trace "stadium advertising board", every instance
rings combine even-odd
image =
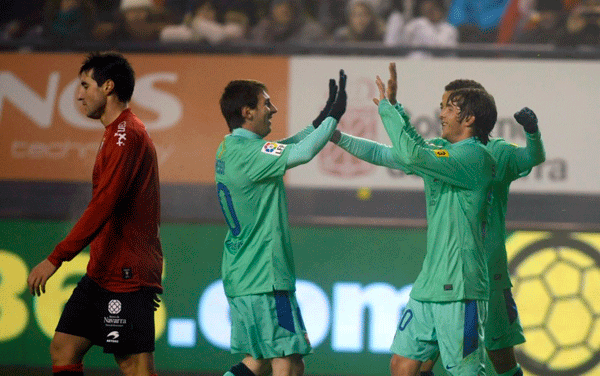
[[[412,123],[425,138],[436,137],[440,134],[439,108],[444,86],[456,78],[470,78],[480,82],[494,95],[498,110],[498,120],[492,135],[504,138],[519,145],[526,145],[521,126],[513,119],[513,114],[523,107],[528,106],[537,113],[547,155],[546,162],[534,168],[530,175],[513,183],[511,191],[520,192],[598,194],[600,190],[597,180],[600,170],[600,165],[592,161],[597,139],[589,136],[598,133],[600,86],[600,65],[594,62],[554,61],[549,60],[417,59],[322,57],[292,57],[290,67],[290,134],[308,125],[327,99],[327,79],[337,77],[338,69],[343,68],[348,75],[348,106],[339,128],[347,133],[391,145],[372,99],[379,96],[374,77],[378,74],[387,83],[389,61],[396,62],[398,74],[398,99],[411,116]],[[371,165],[355,158],[331,143],[314,160],[289,172],[288,183],[295,187],[330,188],[358,188],[423,190],[421,178],[406,175],[399,171]]]
[[[137,84],[131,107],[146,124],[157,147],[162,181],[168,183],[192,183],[211,184],[214,179],[213,155],[227,129],[220,112],[218,100],[227,81],[238,78],[253,78],[265,82],[278,109],[270,139],[276,141],[309,125],[326,101],[328,78],[336,78],[341,67],[348,72],[348,108],[339,127],[346,132],[390,144],[371,98],[377,96],[374,76],[387,77],[389,60],[394,60],[398,66],[399,84],[398,98],[410,114],[414,125],[426,138],[439,135],[439,104],[444,85],[455,78],[470,78],[480,81],[495,97],[499,112],[499,119],[493,134],[521,145],[525,142],[520,126],[513,120],[512,113],[525,106],[534,109],[538,115],[547,153],[547,162],[534,168],[528,177],[516,181],[511,189],[515,192],[598,194],[600,190],[595,177],[599,175],[600,165],[594,162],[595,143],[600,109],[597,105],[600,94],[600,65],[589,61],[441,59],[418,60],[368,57],[317,57],[127,54],[137,72]],[[0,57],[0,179],[67,181],[89,181],[94,158],[101,136],[99,123],[86,118],[79,110],[75,98],[78,82],[77,73],[84,56],[79,54],[3,53]],[[294,187],[345,189],[360,188],[422,190],[421,179],[394,170],[373,166],[357,160],[330,143],[314,161],[289,171],[287,182]]]
[[[413,282],[419,272],[424,255],[425,229],[292,227],[292,237],[299,280],[297,295],[315,353],[306,358],[306,374],[347,375],[387,375],[390,355],[388,349]],[[600,243],[600,233],[535,232],[519,231],[511,234],[507,240],[510,268],[514,278],[514,293],[528,342],[516,349],[526,375],[561,376],[600,375]],[[228,308],[220,280],[220,262],[225,226],[178,224],[165,224],[161,229],[165,258],[163,304],[156,314],[157,328],[156,364],[159,370],[178,370],[222,373],[241,358],[228,353],[229,329]],[[73,223],[66,222],[18,221],[2,220],[0,224],[0,234],[11,234],[0,239],[0,365],[49,366],[48,345],[63,306],[83,272],[89,256],[84,252],[61,267],[48,283],[46,294],[33,299],[26,290],[26,279],[29,272],[68,231]],[[86,367],[114,368],[112,358],[96,349],[86,361]]]
[[[134,111],[146,125],[156,146],[160,167],[161,181],[179,183],[212,183],[214,179],[213,159],[217,146],[228,131],[219,107],[219,99],[226,84],[233,79],[252,78],[265,82],[271,94],[281,105],[279,109],[280,123],[273,130],[274,138],[283,138],[286,133],[288,78],[288,59],[284,57],[255,57],[247,56],[126,54],[136,72],[136,85],[131,104]],[[67,181],[89,181],[96,153],[102,137],[102,125],[97,121],[87,118],[80,110],[75,98],[79,82],[77,74],[85,55],[80,54],[2,53],[0,57],[0,127],[2,134],[0,141],[0,179]]]

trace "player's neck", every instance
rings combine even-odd
[[[468,126],[464,126],[466,127],[461,128],[461,131],[456,133],[450,134],[446,137],[446,140],[453,144],[459,142],[466,140],[475,136],[473,128]]]
[[[100,118],[101,123],[106,127],[114,122],[120,115],[124,110],[128,108],[128,102],[121,102],[117,100],[111,100],[111,98],[108,98],[106,106],[104,113]]]

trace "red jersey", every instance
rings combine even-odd
[[[129,109],[125,109],[116,120],[106,127],[101,145],[95,163],[93,173],[93,193],[91,201],[81,217],[64,240],[58,244],[47,259],[57,267],[63,262],[71,260],[90,243],[90,260],[87,266],[87,275],[102,287],[113,292],[129,292],[138,290],[142,287],[150,287],[162,292],[161,279],[163,259],[159,236],[160,214],[160,202],[158,164],[155,148],[143,124]]]

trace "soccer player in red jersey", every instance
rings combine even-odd
[[[163,259],[159,236],[160,214],[160,200],[158,166],[156,150],[143,124],[128,106],[134,90],[135,74],[129,62],[119,53],[94,53],[87,56],[79,71],[80,85],[77,98],[88,118],[99,119],[105,129],[93,170],[93,188],[92,199],[81,217],[64,240],[57,245],[51,254],[31,271],[27,281],[31,293],[38,296],[45,291],[46,282],[65,261],[69,261],[90,244],[90,258],[86,271],[65,306],[51,343],[50,350],[54,375],[83,375],[83,357],[93,345],[103,346],[105,353],[112,353],[124,375],[149,376],[154,375],[154,313],[159,301],[157,294],[162,293],[161,278]]]

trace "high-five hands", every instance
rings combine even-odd
[[[376,84],[379,90],[379,98],[373,98],[373,100],[378,106],[380,101],[386,99],[386,88],[384,83],[379,75],[377,75],[376,78]]]
[[[329,115],[339,121],[346,109],[347,99],[347,94],[345,89],[347,77],[343,69],[341,69],[339,79],[339,87],[336,98],[332,105],[330,110]]]
[[[314,119],[312,123],[315,128],[319,128],[318,127],[328,115],[331,109],[333,103],[335,99],[338,88],[335,79],[329,79],[329,96],[325,106],[318,116]]]
[[[396,65],[392,61],[389,65],[390,77],[388,80],[388,85],[386,90],[385,86],[382,80],[377,76],[384,88],[383,92],[384,96],[382,98],[380,90],[380,98],[373,98],[374,104],[379,105],[380,100],[387,98],[391,105],[395,105],[397,102],[396,95],[397,97],[397,78]],[[379,83],[378,86],[379,89]]]

